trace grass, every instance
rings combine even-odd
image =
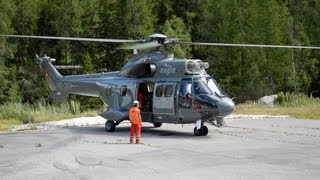
[[[295,118],[306,119],[315,119],[320,120],[320,105],[316,106],[309,105],[303,106],[284,106],[276,105],[273,107],[266,106],[264,105],[260,105],[256,103],[246,103],[244,104],[240,104],[236,106],[236,109],[234,113],[239,114],[262,115],[260,114],[267,115],[288,115]]]
[[[237,105],[235,112],[237,114],[252,114],[256,115],[260,114],[269,115],[288,115],[295,118],[306,119],[313,119],[320,120],[320,98],[308,97],[302,94],[286,93],[279,93],[275,101],[275,105],[272,107],[264,105],[259,104],[254,102],[249,102],[242,104]]]
[[[12,128],[17,125],[26,124],[30,124],[51,121],[65,119],[80,117],[85,116],[93,116],[97,115],[97,111],[94,110],[82,112],[80,110],[80,104],[75,102],[67,103],[61,103],[52,105],[47,103],[45,100],[39,100],[38,102],[32,105],[31,104],[15,103],[9,103],[0,105],[0,131],[8,130]]]

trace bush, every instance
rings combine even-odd
[[[1,105],[0,106],[0,119],[7,119],[17,120],[25,124],[28,123],[35,123],[35,117],[40,116],[52,116],[59,114],[71,114],[76,115],[80,114],[80,103],[76,102],[77,101],[72,101],[69,103],[59,103],[51,105],[52,104],[47,103],[44,99],[41,99],[32,105],[28,103],[20,103],[22,102],[14,103],[8,103]]]
[[[277,98],[275,99],[275,103],[282,106],[302,106],[312,104],[320,104],[320,99],[318,98],[309,97],[301,93],[291,93],[287,92],[285,93],[281,92],[277,94]]]
[[[23,124],[34,123],[35,123],[35,120],[31,114],[30,111],[25,111],[21,112],[18,116],[19,116],[18,118]]]
[[[70,112],[73,114],[80,114],[80,103],[75,101],[70,101],[72,102],[68,103]]]
[[[29,104],[15,103],[7,103],[5,104],[0,106],[0,119],[15,119],[20,121],[25,124],[28,123],[34,123],[34,119],[31,114],[31,113],[33,110],[33,109]]]

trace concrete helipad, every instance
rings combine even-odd
[[[228,127],[218,128],[208,124],[209,136],[193,136],[193,125],[184,125],[164,124],[159,128],[153,128],[151,124],[144,124],[142,135],[143,144],[128,144],[129,123],[120,124],[115,133],[106,133],[103,125],[92,125],[88,123],[79,127],[70,125],[56,125],[52,124],[39,126],[37,130],[31,130],[0,133],[0,179],[140,179],[242,179],[319,179],[320,175],[320,121],[314,120],[301,120],[289,118],[235,118],[226,120]]]

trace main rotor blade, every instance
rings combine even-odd
[[[82,38],[68,37],[64,37],[46,36],[38,36],[20,35],[4,35],[0,34],[0,37],[4,37],[19,38],[24,38],[39,39],[43,39],[60,40],[64,40],[77,41],[81,41],[98,42],[105,42],[122,43],[139,42],[144,42],[141,40],[135,40],[117,39],[110,39],[92,38]]]
[[[251,44],[240,44],[222,43],[214,43],[196,42],[177,42],[180,44],[198,45],[213,46],[222,46],[239,47],[259,47],[276,48],[281,48],[298,49],[320,49],[320,47],[312,46],[298,46],[280,45],[269,45]]]
[[[148,48],[157,47],[161,46],[163,44],[161,44],[156,41],[150,41],[152,42],[148,42],[140,44],[136,44],[129,46],[118,47],[120,48],[118,49],[144,49]]]

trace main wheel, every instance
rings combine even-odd
[[[162,125],[162,123],[160,122],[153,122],[154,127],[161,127]]]
[[[114,132],[115,130],[115,126],[116,126],[114,121],[108,121],[110,120],[106,121],[105,128],[107,132]]]
[[[195,127],[194,130],[194,135],[199,136],[203,135],[202,134],[202,128],[198,129]]]
[[[202,132],[203,137],[204,136],[208,134],[208,130],[207,126],[204,126],[201,128]]]

